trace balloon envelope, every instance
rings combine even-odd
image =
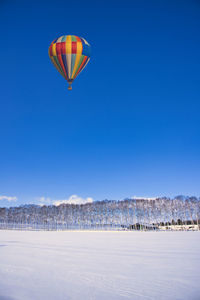
[[[86,66],[90,59],[91,47],[88,42],[84,39],[74,35],[65,35],[60,37],[52,42],[49,48],[49,56],[52,62],[61,75],[68,81],[69,85],[69,89],[71,89],[71,85],[73,81],[84,68]]]

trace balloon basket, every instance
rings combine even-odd
[[[72,90],[72,86],[70,84],[68,87],[68,90]]]

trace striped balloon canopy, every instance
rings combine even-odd
[[[65,35],[60,37],[52,42],[49,48],[49,56],[52,62],[61,75],[68,81],[69,85],[68,89],[70,90],[72,89],[71,85],[73,81],[78,75],[86,66],[90,59],[91,47],[86,40],[77,36],[73,35]]]

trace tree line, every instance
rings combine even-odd
[[[18,229],[41,230],[39,229],[52,230],[81,229],[131,229],[156,228],[156,226],[185,225],[191,224],[200,226],[200,198],[179,196],[172,199],[165,197],[154,199],[127,199],[119,201],[115,200],[106,200],[83,204],[61,204],[58,206],[52,205],[48,206],[30,205],[25,205],[17,207],[4,208],[0,208],[0,229]]]

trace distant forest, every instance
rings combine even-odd
[[[126,199],[121,201],[111,200],[96,201],[91,203],[81,204],[62,204],[58,206],[50,205],[52,206],[26,205],[16,207],[4,208],[0,208],[0,229],[7,228],[13,229],[17,228],[35,230],[43,229],[50,230],[83,229],[101,229],[134,228],[134,226],[143,226],[162,225],[160,226],[175,225],[200,224],[200,198],[191,197],[178,196],[172,199],[165,197],[154,199]]]

